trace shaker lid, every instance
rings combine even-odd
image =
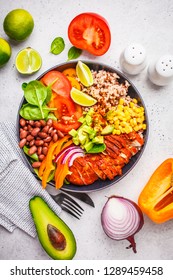
[[[169,77],[173,76],[173,56],[171,55],[165,55],[161,57],[160,57],[156,64],[155,68],[156,68],[157,73],[161,76],[165,77]]]
[[[146,52],[143,46],[137,43],[134,43],[130,45],[125,49],[124,53],[124,57],[126,61],[130,64],[134,65],[138,65],[144,62],[144,61],[146,57]]]

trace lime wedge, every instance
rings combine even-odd
[[[90,68],[84,63],[80,61],[79,60],[76,66],[76,73],[80,81],[84,86],[88,87],[92,85],[93,83],[93,78]]]
[[[97,103],[97,100],[85,93],[73,87],[72,88],[70,94],[72,99],[75,103],[80,105],[83,106],[92,106]]]
[[[24,74],[31,74],[37,72],[41,67],[42,63],[42,59],[39,53],[35,50],[29,47],[22,50],[18,53],[16,57],[15,64],[16,67],[19,72],[19,73]]]

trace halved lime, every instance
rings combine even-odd
[[[80,105],[83,106],[92,106],[97,103],[97,100],[92,97],[89,95],[73,87],[72,88],[70,94],[72,99],[75,103]]]
[[[22,50],[17,54],[15,62],[15,65],[18,71],[22,74],[31,74],[37,72],[41,67],[42,63],[42,59],[39,53],[35,50],[29,47]]]
[[[80,81],[84,86],[88,87],[92,85],[93,83],[93,76],[89,67],[84,63],[80,61],[79,60],[76,66],[76,73]]]

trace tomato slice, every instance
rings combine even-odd
[[[67,124],[63,124],[65,123],[61,121],[63,120],[59,121],[53,121],[53,127],[56,129],[62,131],[60,132],[68,133],[70,130],[80,128],[78,127],[82,124],[80,122],[76,121],[75,122],[70,124],[71,123]]]
[[[62,97],[58,96],[55,98],[54,99],[54,105],[57,109],[54,113],[57,118],[58,119],[59,119],[63,116],[73,116],[71,115],[75,114],[75,105],[73,101],[67,98],[60,96]]]
[[[77,16],[73,19],[69,25],[68,30],[68,36],[71,43],[77,48],[86,50],[92,54],[98,56],[102,55],[107,52],[110,46],[111,40],[111,35],[108,23],[107,22],[103,17],[95,13],[82,13]]]
[[[53,70],[51,71],[50,71],[43,76],[40,81],[45,85],[47,86],[52,84],[51,89],[59,95],[64,96],[62,97],[70,98],[70,91],[72,87],[70,82],[66,76],[62,73],[58,71],[54,70]],[[56,80],[57,78],[57,82]]]
[[[81,106],[76,104],[70,99],[62,97],[57,95],[58,96],[53,99],[53,104],[57,109],[54,113],[58,120],[57,121],[53,121],[53,127],[58,130],[63,131],[61,132],[67,133],[72,129],[77,129],[81,124],[78,120],[82,115],[82,108]]]

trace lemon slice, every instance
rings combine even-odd
[[[42,59],[39,53],[35,50],[29,47],[22,50],[17,54],[15,62],[15,65],[18,71],[22,74],[31,74],[37,72],[41,67],[42,63]]]
[[[72,88],[70,94],[72,99],[75,103],[80,105],[83,106],[92,106],[97,103],[97,100],[85,93],[73,87]]]
[[[84,63],[80,61],[79,60],[76,66],[76,73],[80,81],[84,86],[88,87],[92,85],[93,83],[93,76],[89,67]]]

